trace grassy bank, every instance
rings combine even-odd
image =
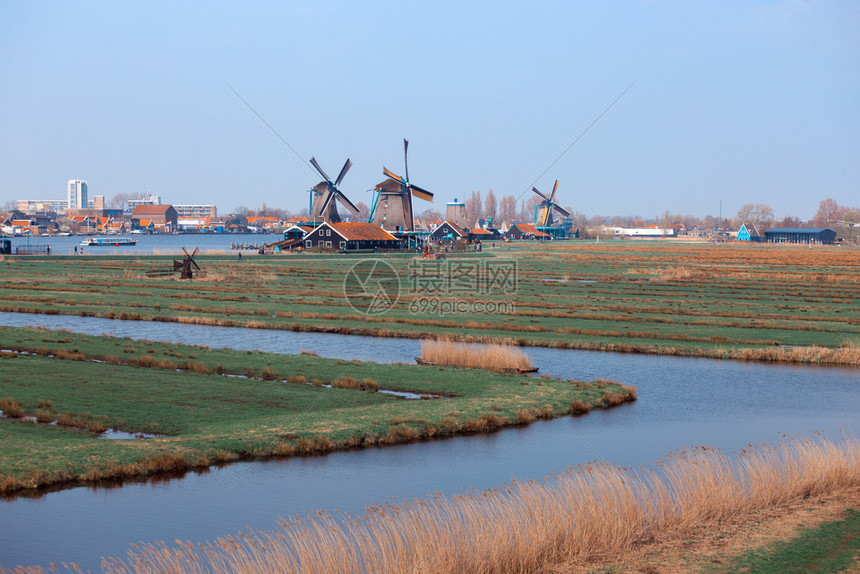
[[[549,418],[617,405],[636,398],[634,390],[610,381],[583,382],[523,377],[461,368],[379,364],[326,359],[309,354],[287,355],[189,346],[25,328],[4,328],[0,334],[0,370],[0,407],[19,418],[0,418],[0,492],[8,493],[70,482],[150,476],[232,460],[322,453],[338,449],[402,443],[467,433],[487,432]],[[103,440],[93,432],[105,428],[166,435],[153,439]],[[405,400],[376,389],[410,392],[436,398]],[[21,414],[60,423],[56,425],[21,422]]]
[[[183,282],[171,277],[151,278],[144,273],[149,269],[171,267],[170,258],[117,256],[36,258],[6,258],[0,278],[0,310],[96,316],[101,317],[421,338],[449,337],[466,341],[504,340],[515,344],[802,363],[860,364],[860,274],[860,250],[832,247],[685,244],[668,241],[591,243],[575,241],[539,245],[525,242],[442,262],[425,262],[413,256],[381,256],[401,277],[401,293],[392,310],[370,318],[355,311],[343,296],[343,279],[360,256],[289,255],[245,258],[206,256],[200,262],[210,273],[206,280]],[[416,289],[422,276],[461,274],[463,264],[476,266],[476,273],[492,273],[492,266],[517,265],[513,289],[480,289],[466,281],[447,282],[443,293]]]
[[[279,531],[243,533],[206,544],[146,545],[130,553],[130,557],[105,561],[106,572],[223,571],[251,573],[274,572],[344,572],[367,573],[400,572],[514,572],[521,573],[562,571],[597,560],[621,556],[637,546],[662,538],[678,538],[703,527],[715,526],[742,514],[860,485],[860,444],[850,439],[836,443],[823,440],[792,441],[746,449],[740,453],[728,454],[703,447],[683,452],[639,472],[600,465],[574,468],[542,481],[516,482],[499,488],[449,497],[439,495],[399,504],[383,504],[354,519],[317,513],[284,521]]]
[[[763,548],[748,552],[732,561],[728,566],[710,569],[713,574],[733,572],[754,572],[764,574],[802,574],[807,572],[832,573],[845,572],[857,567],[860,562],[860,511],[849,508],[843,519],[825,523],[815,527],[805,529],[797,536],[789,540],[778,542]]]

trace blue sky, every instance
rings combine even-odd
[[[476,190],[520,196],[565,148],[633,81],[635,85],[536,185],[545,190],[558,178],[560,202],[588,215],[718,214],[733,215],[743,203],[768,203],[778,218],[788,215],[810,218],[827,196],[847,205],[860,205],[860,7],[856,1],[712,2],[653,0],[624,2],[256,3],[244,8],[215,2],[175,6],[171,3],[3,3],[0,7],[0,200],[62,198],[68,178],[88,179],[91,196],[152,190],[171,203],[215,203],[223,214],[238,206],[274,205],[296,211],[307,205],[307,189],[319,180],[224,84],[230,83],[306,161],[313,155],[333,178],[348,156],[355,164],[340,188],[354,201],[371,202],[370,188],[384,179],[381,166],[402,172],[402,138],[410,139],[410,178],[436,195],[435,207]],[[418,212],[431,205],[416,199]]]

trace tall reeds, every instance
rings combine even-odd
[[[704,447],[682,451],[655,465],[636,472],[600,464],[575,467],[542,481],[515,482],[498,488],[446,497],[439,495],[403,503],[373,506],[362,516],[355,519],[338,514],[312,513],[283,522],[278,531],[241,534],[203,545],[181,543],[177,548],[158,543],[140,547],[125,559],[109,559],[103,564],[107,572],[243,572],[362,573],[409,572],[417,574],[454,572],[525,573],[551,570],[554,565],[612,556],[657,536],[684,535],[694,528],[723,520],[739,513],[860,484],[860,444],[854,438],[836,442],[817,440],[790,440],[771,446],[751,447],[733,455]]]
[[[479,345],[462,343],[448,340],[421,340],[421,359],[434,364],[448,365],[502,372],[514,370],[527,370],[533,368],[533,364],[527,354],[519,348],[506,345],[496,344]]]

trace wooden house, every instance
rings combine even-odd
[[[284,240],[302,240],[316,228],[310,225],[291,225],[284,230]]]
[[[741,227],[738,231],[736,237],[737,241],[743,241],[760,242],[762,239],[761,235],[758,232],[754,224],[747,225],[746,223],[743,223]]]
[[[453,241],[460,239],[468,239],[469,235],[467,231],[466,231],[456,224],[446,220],[433,231],[430,235],[431,241],[438,243]]]
[[[517,223],[512,225],[504,235],[507,240],[542,240],[551,239],[550,235],[539,230],[532,224]]]
[[[469,239],[474,242],[493,241],[497,241],[501,239],[501,234],[495,229],[474,228],[469,230],[468,235]]]
[[[340,222],[336,223],[324,222],[304,237],[304,244],[306,248],[317,247],[345,251],[379,249],[397,249],[400,245],[399,240],[376,224],[359,222]]]

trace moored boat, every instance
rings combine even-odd
[[[80,242],[80,246],[109,246],[113,247],[120,246],[129,246],[136,245],[136,240],[128,237],[89,237]]]

